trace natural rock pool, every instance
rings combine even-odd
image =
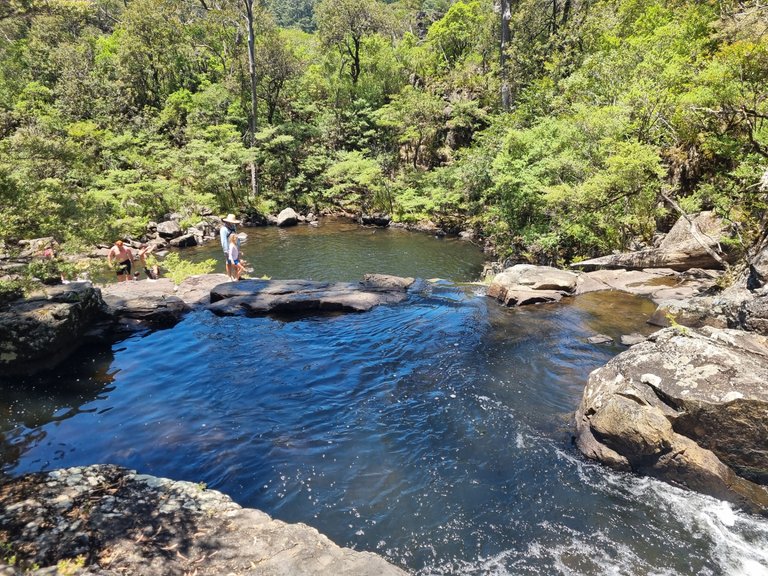
[[[338,224],[315,228],[251,229],[243,251],[260,276],[354,281],[367,272],[445,278],[399,305],[379,307],[368,313],[297,318],[216,317],[207,312],[192,313],[173,329],[141,334],[81,352],[52,375],[0,385],[0,456],[4,472],[10,474],[103,462],[120,464],[149,474],[199,482],[231,495],[241,505],[260,509],[279,519],[312,525],[339,544],[377,553],[416,574],[605,575],[768,575],[768,520],[735,511],[725,503],[649,479],[614,472],[585,460],[571,444],[572,418],[589,372],[622,350],[620,346],[587,344],[588,336],[653,331],[644,321],[655,309],[649,301],[614,292],[589,294],[554,305],[506,310],[484,295],[481,288],[457,284],[478,277],[483,256],[470,244],[395,230],[364,229]],[[217,246],[195,251],[195,258],[219,257]]]

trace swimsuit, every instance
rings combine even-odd
[[[127,259],[119,263],[116,271],[116,275],[118,276],[131,274],[132,263],[130,259]]]

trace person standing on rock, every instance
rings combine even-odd
[[[117,240],[108,253],[107,258],[109,266],[115,269],[118,281],[128,281],[132,276],[132,268],[133,254],[130,248],[124,246],[123,240]]]
[[[241,263],[239,255],[238,239],[236,234],[231,234],[229,238],[229,249],[228,253],[227,264],[232,271],[232,276],[230,277],[234,280],[239,281],[241,275],[244,270],[244,265]]]
[[[222,219],[222,225],[220,231],[221,246],[225,256],[226,268],[226,272],[230,279],[234,279],[237,267],[230,264],[229,258],[230,242],[230,236],[233,234],[237,235],[236,226],[240,221],[235,218],[234,214],[229,213],[227,217]],[[236,245],[239,252],[239,237],[236,242]]]
[[[149,258],[156,245],[152,244],[143,243],[140,248],[138,254],[140,265],[144,270],[148,280],[156,280],[159,276],[159,269],[157,263],[152,258],[151,262]],[[138,269],[135,274],[137,281],[140,273]]]

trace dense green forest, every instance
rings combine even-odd
[[[514,254],[539,262],[562,263],[647,241],[677,217],[665,196],[689,211],[712,208],[733,223],[736,236],[746,246],[764,227],[768,174],[768,6],[761,2],[658,0],[394,0],[35,0],[11,0],[0,7],[0,241],[53,235],[74,249],[125,234],[140,235],[148,222],[174,211],[193,217],[203,211],[268,214],[289,206],[301,211],[364,213],[382,211],[403,222],[432,221],[447,230],[473,229],[492,243],[501,257]]]

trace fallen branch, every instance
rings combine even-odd
[[[695,240],[704,248],[707,253],[727,271],[731,268],[729,265],[710,245],[704,238],[705,236],[714,243],[718,245],[718,250],[721,250],[719,244],[715,239],[701,232],[695,222],[689,217],[678,203],[662,190],[661,195],[689,224],[691,233]]]

